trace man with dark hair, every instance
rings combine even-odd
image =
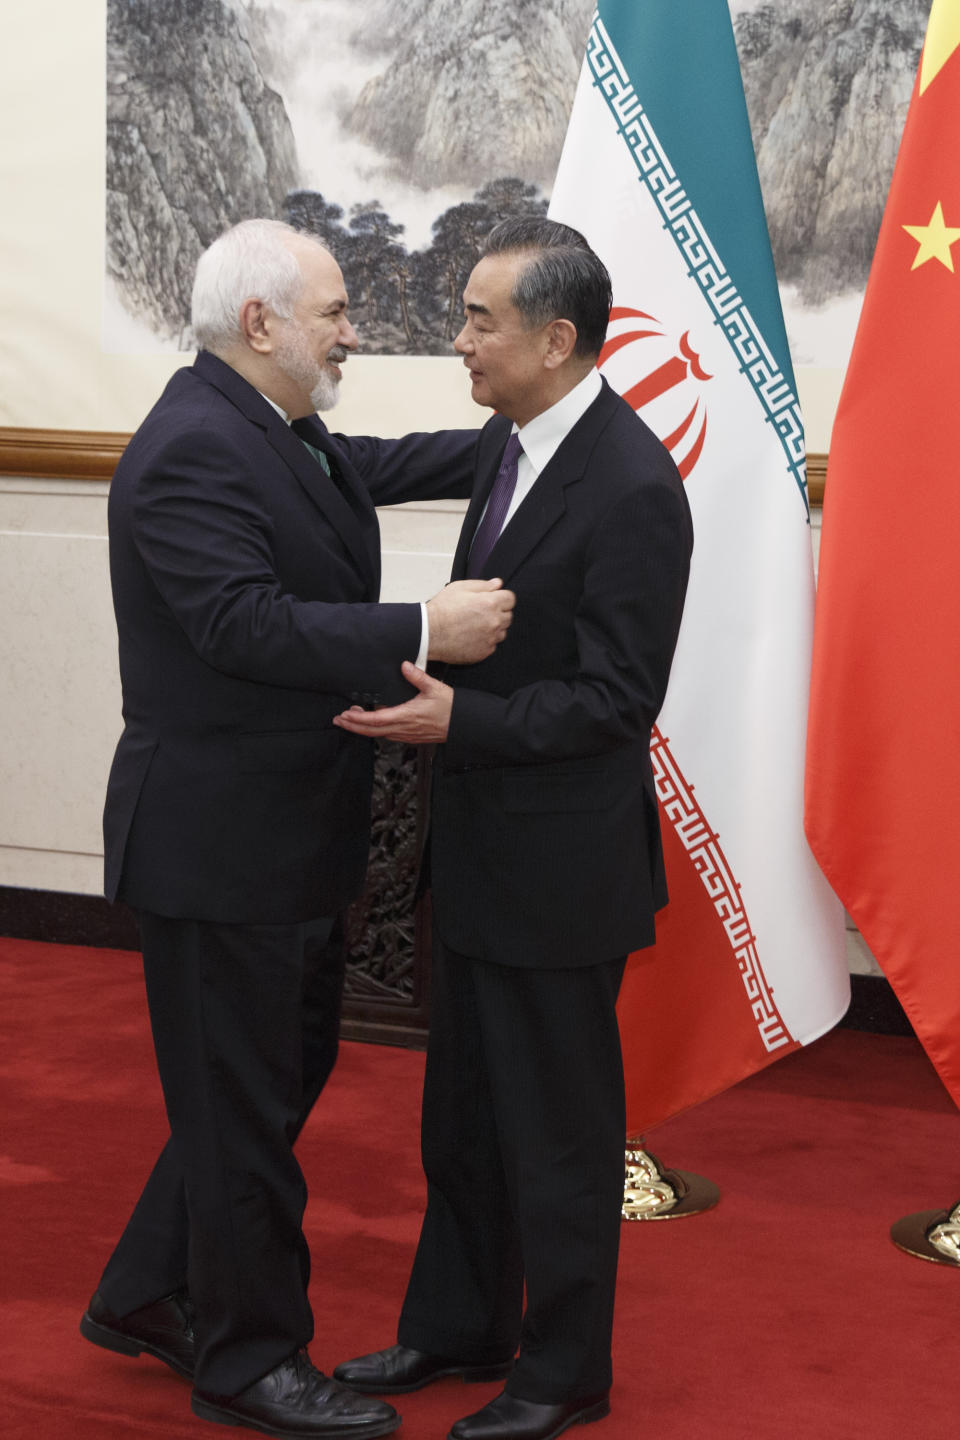
[[[612,299],[606,269],[577,232],[547,220],[509,221],[495,230],[464,291],[465,325],[454,343],[470,373],[474,400],[497,411],[480,436],[473,495],[454,562],[453,576],[500,574],[517,595],[516,619],[503,645],[489,659],[435,677],[406,664],[403,672],[420,693],[406,704],[367,713],[352,706],[337,722],[357,734],[436,744],[430,840],[435,949],[422,1139],[429,1202],[398,1328],[398,1344],[339,1366],[335,1376],[368,1394],[400,1394],[448,1374],[476,1380],[507,1376],[505,1389],[487,1407],[454,1423],[449,1440],[552,1440],[574,1422],[600,1419],[609,1412],[612,1321],[624,1171],[624,1090],[615,1005],[627,953],[654,942],[654,914],[666,899],[649,732],[663,700],[682,614],[692,543],[692,522],[680,479],[666,449],[595,370]]]
[[[302,1226],[307,1187],[292,1148],[335,1061],[344,961],[340,912],[362,887],[369,841],[372,746],[331,725],[348,699],[371,704],[412,693],[398,687],[400,661],[418,653],[455,663],[487,657],[507,630],[513,598],[496,581],[449,587],[425,604],[379,604],[379,537],[374,505],[422,496],[469,494],[474,431],[384,440],[332,435],[313,412],[335,404],[342,366],[357,346],[341,272],[325,246],[277,222],[250,219],[225,232],[199,259],[193,295],[193,326],[201,350],[192,367],[178,371],[129,444],[112,479],[109,514],[110,554],[125,720],[111,772],[104,816],[107,895],[137,908],[153,1036],[171,1134],[80,1323],[87,1340],[121,1354],[149,1353],[194,1383],[192,1409],[205,1419],[281,1435],[372,1440],[400,1424],[392,1406],[360,1397],[315,1369],[306,1352],[314,1327],[308,1296],[309,1254]]]

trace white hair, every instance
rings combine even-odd
[[[303,276],[290,241],[307,241],[326,251],[323,243],[279,221],[258,218],[242,221],[217,238],[200,257],[197,266],[191,300],[191,323],[197,347],[219,354],[242,338],[240,312],[245,300],[256,297],[280,317],[290,319],[303,285]]]

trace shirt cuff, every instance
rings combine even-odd
[[[421,669],[426,670],[429,647],[429,626],[425,601],[420,603],[422,629],[420,647],[415,662],[416,666]]]

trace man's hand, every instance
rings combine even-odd
[[[459,664],[472,664],[487,658],[504,638],[511,622],[515,599],[513,592],[504,589],[502,579],[464,580],[451,583],[426,603],[429,632],[429,659]]]
[[[401,668],[404,676],[421,693],[401,705],[370,711],[354,706],[334,717],[333,724],[359,735],[377,739],[386,739],[415,744],[443,742],[447,737],[453,697],[453,688],[433,678],[410,662],[404,662]]]

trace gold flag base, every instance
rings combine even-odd
[[[960,1200],[948,1210],[931,1210],[916,1212],[900,1219],[891,1226],[890,1235],[894,1244],[903,1251],[915,1257],[960,1269]]]
[[[696,1215],[716,1205],[720,1197],[720,1190],[711,1180],[689,1172],[664,1168],[659,1160],[644,1148],[643,1137],[628,1138],[625,1156],[625,1179],[622,1218],[627,1221],[676,1219]]]

